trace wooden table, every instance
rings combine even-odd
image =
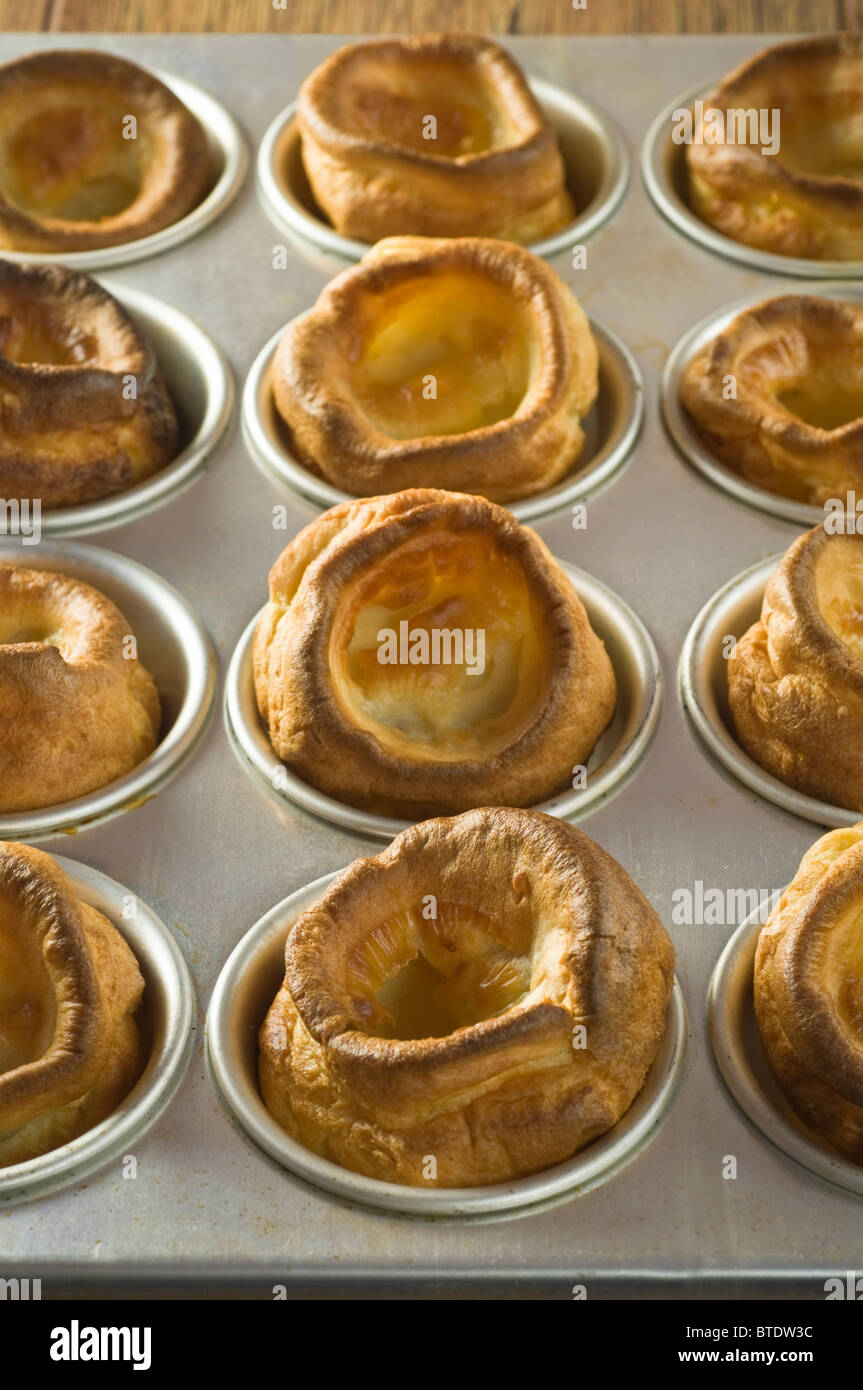
[[[0,0],[0,30],[38,30],[60,32],[224,32],[365,33],[456,29],[493,33],[624,34],[646,32],[715,33],[828,31],[863,27],[863,0],[578,0],[585,8],[575,10],[572,0]]]

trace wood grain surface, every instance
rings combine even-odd
[[[863,28],[863,0],[577,0],[584,8],[574,9],[573,0],[0,0],[0,31],[105,32],[261,32],[336,33],[415,32],[427,29],[449,29],[506,34],[750,33],[803,32]]]

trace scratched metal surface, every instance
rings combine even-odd
[[[823,1297],[823,1275],[859,1264],[861,1202],[807,1174],[745,1125],[712,1069],[703,1028],[708,976],[732,927],[672,927],[692,1028],[686,1076],[673,1112],[649,1150],[605,1186],[546,1213],[477,1224],[402,1219],[348,1206],[302,1185],[251,1150],[226,1119],[205,1074],[201,1033],[182,1091],[154,1130],[136,1145],[138,1180],[124,1181],[117,1167],[57,1196],[0,1212],[0,1273],[42,1276],[45,1290],[125,1288],[124,1280],[177,1292],[240,1288],[266,1296],[273,1281],[304,1291],[382,1292],[421,1289],[568,1297],[573,1283],[586,1283],[589,1296],[647,1290],[764,1292],[771,1288]],[[685,724],[676,695],[676,661],[687,628],[702,602],[729,576],[788,545],[796,528],[747,508],[714,489],[679,460],[663,434],[657,411],[658,377],[669,348],[693,321],[735,296],[784,284],[714,258],[673,231],[648,203],[635,171],[649,118],[677,92],[721,73],[767,41],[750,38],[556,39],[512,40],[512,51],[529,71],[582,91],[615,118],[626,134],[635,172],[622,212],[590,244],[586,271],[557,264],[589,312],[620,334],[639,359],[648,390],[647,426],[630,466],[589,508],[588,529],[576,533],[565,514],[537,526],[555,553],[598,575],[636,608],[655,637],[664,665],[668,692],[659,737],[638,779],[583,827],[624,864],[669,924],[674,890],[694,884],[771,888],[785,884],[818,830],[725,780],[705,759]],[[178,934],[205,1006],[221,964],[240,935],[283,896],[376,846],[273,803],[237,763],[218,718],[198,756],[156,800],[111,824],[45,845],[108,872],[146,900]],[[265,573],[286,539],[270,525],[273,503],[288,502],[291,535],[314,513],[273,486],[247,459],[236,428],[201,483],[157,514],[94,540],[154,568],[177,586],[202,616],[217,644],[223,668],[239,634],[265,596]],[[227,351],[240,380],[267,337],[314,298],[339,265],[293,244],[286,272],[272,269],[273,233],[250,181],[230,212],[198,239],[157,259],[112,272],[119,281],[156,293],[197,318]],[[337,40],[281,37],[89,37],[62,41],[104,47],[186,76],[222,97],[255,145],[272,117]],[[2,60],[58,40],[17,35],[0,38]],[[722,1180],[722,1158],[731,1153],[739,1160],[736,1181]]]

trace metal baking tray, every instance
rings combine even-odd
[[[106,1292],[271,1296],[274,1283],[303,1296],[459,1295],[571,1298],[573,1284],[585,1284],[589,1296],[823,1296],[824,1279],[859,1265],[861,1197],[817,1176],[748,1123],[715,1071],[707,1032],[707,984],[736,925],[677,924],[679,896],[703,888],[775,890],[788,881],[820,828],[719,772],[685,718],[673,681],[686,635],[703,604],[732,577],[787,548],[800,528],[721,492],[682,460],[663,429],[657,402],[667,354],[691,325],[744,295],[773,295],[796,283],[711,253],[662,218],[636,178],[614,216],[587,241],[587,267],[575,270],[568,250],[550,258],[586,309],[635,355],[645,384],[646,423],[628,466],[587,503],[587,529],[574,529],[569,508],[535,523],[554,554],[611,588],[640,616],[659,650],[667,693],[651,753],[626,787],[582,822],[582,827],[622,863],[652,902],[675,940],[688,1020],[686,1056],[676,1097],[651,1144],[605,1182],[546,1209],[480,1219],[399,1215],[370,1208],[284,1170],[233,1126],[207,1073],[202,1029],[179,1094],[153,1127],[129,1147],[138,1160],[136,1181],[123,1181],[119,1160],[61,1192],[0,1210],[0,1276],[42,1277],[43,1295]],[[381,846],[371,837],[319,820],[249,776],[233,753],[221,719],[214,719],[193,757],[155,798],[106,823],[44,841],[43,847],[111,875],[168,923],[189,965],[202,1011],[231,952],[250,930],[287,897]],[[266,572],[286,542],[318,510],[263,473],[249,456],[237,422],[193,488],[107,535],[110,550],[140,562],[179,590],[214,638],[222,672],[266,593]],[[250,174],[237,199],[196,237],[156,257],[111,272],[111,283],[147,292],[194,318],[226,353],[240,383],[276,330],[308,307],[345,260],[272,226]],[[685,85],[705,87],[771,38],[554,38],[505,40],[529,75],[586,99],[613,119],[635,165],[652,121]],[[112,50],[217,93],[255,152],[273,119],[295,99],[299,83],[341,40],[289,36],[86,36],[61,41]],[[2,59],[60,43],[56,35],[13,35],[0,40]],[[737,1157],[737,1179],[722,1177],[727,1155]]]

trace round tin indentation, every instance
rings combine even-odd
[[[685,145],[673,143],[672,128],[675,113],[708,95],[717,84],[699,85],[681,95],[661,110],[650,125],[643,145],[641,167],[644,184],[652,201],[665,218],[678,230],[710,252],[762,272],[819,279],[839,279],[863,276],[863,261],[820,260],[787,256],[762,250],[734,240],[702,221],[690,207],[686,198]]]
[[[98,1125],[63,1146],[38,1157],[0,1169],[0,1205],[24,1202],[70,1185],[122,1156],[160,1117],[179,1088],[190,1059],[195,1027],[195,996],[192,981],[183,956],[168,929],[150,908],[137,898],[134,918],[123,915],[129,891],[107,876],[83,864],[55,854],[53,858],[70,879],[79,899],[98,910],[111,921],[135,953],[146,985],[139,1014],[150,1041],[150,1055],[140,1079],[119,1107]]]
[[[749,482],[712,453],[699,435],[694,423],[680,400],[681,381],[688,365],[717,335],[725,331],[737,315],[762,303],[773,296],[762,291],[738,299],[705,317],[685,333],[672,350],[664,368],[661,385],[662,413],[667,430],[677,448],[686,460],[711,482],[733,497],[774,516],[809,527],[819,524],[824,520],[824,507],[779,495]],[[810,294],[839,300],[863,302],[863,284],[847,283],[801,285],[794,294]]]
[[[607,222],[620,205],[629,182],[629,157],[624,140],[614,124],[586,99],[537,78],[528,82],[544,113],[556,131],[566,173],[566,183],[579,210],[573,221],[565,228],[527,248],[539,256],[549,257],[583,242]],[[370,244],[337,234],[316,203],[302,164],[300,135],[296,118],[296,102],[276,115],[263,137],[257,159],[258,188],[265,209],[277,227],[345,260],[359,260],[370,248]]]
[[[119,493],[86,503],[41,512],[41,530],[46,535],[70,537],[96,533],[139,519],[179,496],[201,476],[228,431],[233,413],[235,393],[232,371],[223,352],[201,327],[180,310],[141,291],[107,282],[103,286],[126,309],[156,354],[178,416],[181,442],[180,452],[166,466],[142,482]]]
[[[585,608],[592,628],[605,644],[618,682],[617,706],[611,724],[598,741],[587,763],[587,786],[568,790],[530,809],[575,822],[596,811],[627,784],[646,756],[659,721],[663,688],[661,666],[652,638],[634,611],[610,589],[584,572],[560,560],[556,561],[571,580]],[[231,659],[225,683],[225,720],[231,741],[241,760],[276,797],[283,797],[324,820],[373,838],[389,841],[413,822],[375,814],[335,800],[307,784],[277,759],[257,707],[252,674],[252,648],[260,611],[245,630]]]
[[[127,619],[137,640],[139,659],[155,680],[162,704],[162,727],[156,749],[126,775],[84,796],[45,808],[0,814],[0,839],[34,841],[104,822],[149,800],[176,774],[194,750],[206,726],[213,703],[216,683],[216,658],[208,635],[186,600],[162,578],[135,561],[106,550],[78,543],[41,544],[31,547],[7,540],[0,542],[0,561],[67,575],[91,585],[115,603]]]
[[[631,454],[640,433],[644,414],[644,387],[637,361],[617,336],[609,330],[590,319],[590,327],[599,351],[599,396],[584,421],[585,445],[572,471],[562,481],[546,491],[505,506],[520,522],[532,521],[593,495],[621,469]],[[243,390],[242,415],[244,438],[251,455],[269,476],[322,509],[356,498],[309,471],[290,451],[284,426],[276,410],[270,383],[272,361],[287,326],[274,334],[255,359]]]
[[[736,742],[727,694],[727,661],[723,653],[723,640],[728,637],[740,638],[759,618],[766,584],[783,556],[776,555],[749,568],[722,587],[702,608],[686,636],[679,663],[680,694],[684,709],[711,756],[740,782],[780,808],[819,825],[835,828],[857,824],[861,815],[796,791],[760,767]]]
[[[146,69],[167,86],[199,121],[207,138],[214,170],[214,184],[204,199],[184,217],[154,233],[119,245],[78,251],[27,252],[3,249],[2,258],[23,264],[53,263],[88,272],[136,262],[164,252],[192,238],[216,220],[236,197],[247,172],[249,160],[248,148],[236,122],[223,105],[201,88],[184,78],[154,69]]]
[[[771,1074],[760,1037],[754,1005],[753,986],[754,963],[761,923],[759,911],[750,915],[730,938],[711,976],[707,1003],[709,1035],[716,1065],[735,1102],[757,1130],[780,1150],[813,1173],[849,1191],[863,1195],[863,1169],[825,1144],[797,1117]]]
[[[508,1214],[574,1197],[615,1175],[651,1142],[668,1112],[682,1072],[687,1032],[685,1005],[679,984],[675,981],[662,1042],[641,1092],[615,1127],[565,1163],[528,1177],[486,1187],[429,1190],[394,1184],[356,1174],[312,1153],[282,1130],[263,1104],[257,1083],[258,1031],[284,977],[284,945],[293,922],[339,874],[329,874],[288,897],[263,917],[236,946],[220,973],[207,1014],[207,1045],[211,1074],[229,1114],[257,1147],[295,1175],[342,1198],[392,1212],[434,1217]]]

